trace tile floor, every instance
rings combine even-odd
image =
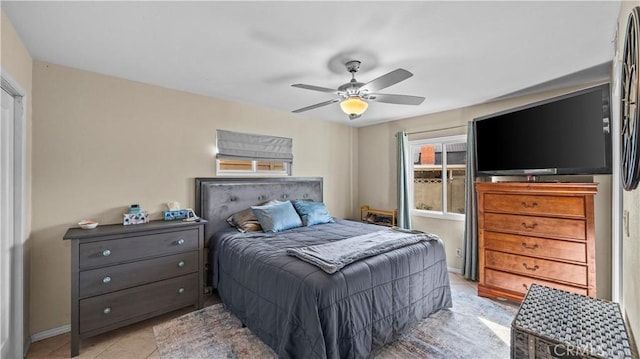
[[[193,310],[193,307],[188,307],[118,329],[89,338],[80,341],[80,355],[74,358],[91,359],[160,359],[153,332],[153,326],[180,316]],[[70,332],[32,343],[26,355],[26,359],[51,359],[70,358]],[[205,306],[209,306],[220,302],[218,295],[205,296]]]
[[[190,312],[193,308],[185,308],[170,313],[93,337],[81,341],[80,348],[80,355],[75,358],[92,359],[160,359],[153,332],[153,326]],[[31,344],[26,357],[28,359],[54,359],[70,357],[70,334],[67,333],[39,341]],[[476,282],[468,281],[458,274],[450,273],[449,277],[452,290],[466,293],[476,296],[477,286]],[[206,297],[205,306],[212,305],[218,303],[220,299],[215,295]]]

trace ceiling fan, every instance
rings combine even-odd
[[[410,72],[400,68],[379,77],[367,83],[358,82],[355,78],[355,73],[359,70],[361,62],[357,60],[352,60],[345,63],[347,70],[351,73],[352,77],[350,81],[334,89],[304,84],[294,84],[291,86],[310,90],[336,94],[338,98],[326,101],[292,111],[298,113],[335,103],[340,101],[340,107],[349,117],[352,120],[359,118],[364,113],[368,106],[367,101],[371,101],[395,104],[410,105],[419,105],[426,99],[423,97],[404,95],[376,93],[378,91],[407,79],[414,75]]]

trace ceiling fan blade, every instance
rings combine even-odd
[[[337,90],[328,88],[310,85],[304,84],[293,84],[292,87],[296,87],[304,89],[312,90],[317,91],[331,93],[337,93]]]
[[[370,93],[375,92],[390,86],[407,79],[413,75],[412,73],[406,70],[402,69],[396,69],[369,82],[364,85],[359,89],[362,91],[366,91]]]
[[[309,106],[292,111],[294,113],[298,113],[306,111],[313,109],[331,104],[340,101],[339,99],[333,99],[331,100],[319,103]]]
[[[404,95],[388,94],[377,94],[368,94],[367,99],[372,101],[379,102],[395,104],[410,105],[420,105],[425,99],[424,97]]]

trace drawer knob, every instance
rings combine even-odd
[[[185,266],[185,261],[182,261],[182,260],[178,262],[178,267],[182,267],[181,268]]]
[[[523,283],[522,285],[526,291],[527,290],[529,289],[527,285]]]
[[[528,203],[523,201],[522,203],[521,201],[521,205],[525,208],[535,208],[539,205],[535,202],[533,202],[530,204]]]
[[[523,242],[522,245],[523,247],[527,249],[531,249],[534,250],[538,248],[539,246],[538,244],[530,245],[526,244],[528,243]]]
[[[107,276],[103,278],[102,281],[102,282],[106,284],[111,282],[111,277],[109,276]]]
[[[522,264],[525,269],[531,271],[535,271],[540,268],[539,267],[538,265],[534,265],[533,267],[530,267],[526,264],[528,263],[524,263]]]
[[[107,307],[103,309],[103,313],[106,315],[110,313],[111,312],[111,308],[109,307]]]
[[[107,249],[103,251],[102,254],[105,258],[106,257],[111,255],[111,251],[108,249]]]
[[[535,229],[537,227],[537,223],[528,224],[524,222],[521,223],[521,225],[526,229],[530,229],[528,230]]]
[[[183,245],[185,243],[184,239],[180,239],[177,241],[177,245]]]
[[[185,289],[181,287],[182,288],[179,288],[177,292],[179,293],[177,294],[183,294],[185,291]]]

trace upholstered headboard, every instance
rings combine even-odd
[[[271,199],[283,200],[306,199],[316,201],[323,201],[323,179],[318,177],[301,178],[297,177],[247,178],[235,178],[215,177],[213,178],[195,178],[196,190],[195,208],[196,214],[208,221],[205,226],[205,243],[208,243],[210,238],[217,230],[229,226],[226,220],[232,214]]]

